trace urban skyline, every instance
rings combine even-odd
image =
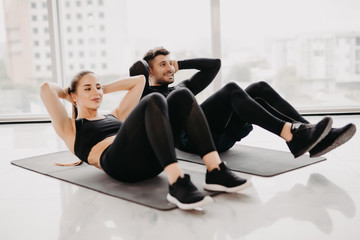
[[[121,75],[126,75],[128,67],[150,47],[163,41],[170,44],[170,49],[179,58],[194,57],[211,57],[210,47],[211,43],[210,34],[202,29],[189,48],[183,47],[193,40],[178,41],[181,34],[162,39],[163,28],[155,30],[145,26],[143,21],[136,21],[137,15],[132,14],[136,9],[137,2],[133,2],[125,0],[117,1],[95,0],[79,0],[73,1],[65,0],[60,2],[60,18],[63,73],[67,82],[77,72],[83,69],[90,69],[109,79]],[[275,80],[284,68],[294,68],[293,75],[300,79],[316,82],[322,82],[326,81],[333,84],[344,83],[342,84],[355,83],[360,85],[360,32],[348,31],[321,32],[296,34],[286,37],[279,36],[270,38],[258,35],[257,41],[252,42],[245,39],[257,36],[250,34],[237,44],[236,38],[229,40],[228,29],[223,26],[222,45],[222,66],[223,83],[235,80],[228,76],[230,72],[237,72],[236,68],[246,66],[250,82],[262,80]],[[6,34],[0,36],[0,45],[6,48],[0,50],[0,59],[6,63],[7,74],[10,82],[21,88],[37,88],[42,81],[53,80],[52,72],[52,53],[50,47],[50,38],[47,0],[3,0],[2,4],[5,22],[0,21],[0,27]],[[191,27],[191,20],[185,20],[181,30],[193,32],[201,25],[209,26],[207,18],[201,18],[200,22]],[[12,94],[19,96],[18,89],[3,90],[1,100]],[[168,12],[153,21],[166,21]],[[255,60],[266,64],[252,64]],[[223,15],[224,21],[227,22],[227,15]],[[156,34],[150,35],[152,29]],[[197,3],[197,7],[205,3]],[[18,105],[24,104],[22,100]],[[18,14],[6,14],[15,12]],[[2,44],[3,39],[7,40]]]

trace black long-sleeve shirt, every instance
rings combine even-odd
[[[182,81],[176,85],[171,87],[167,85],[159,86],[150,86],[148,78],[149,74],[148,70],[148,66],[146,62],[142,60],[135,62],[129,70],[130,72],[130,76],[133,76],[143,74],[146,78],[146,82],[142,96],[143,97],[149,94],[154,92],[158,92],[167,97],[173,90],[184,87],[187,88],[195,95],[203,90],[213,81],[221,67],[221,63],[220,59],[200,58],[195,59],[179,60],[178,63],[179,70],[188,69],[195,69],[200,70],[188,79]]]

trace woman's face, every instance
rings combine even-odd
[[[87,109],[97,110],[100,106],[102,102],[103,95],[103,91],[102,87],[97,78],[94,74],[89,73],[82,77],[79,82],[77,87],[77,91],[73,95],[73,100],[76,104],[78,108]]]

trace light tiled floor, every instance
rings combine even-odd
[[[334,126],[341,126],[349,122],[355,122],[359,131],[350,142],[326,155],[329,160],[270,178],[266,178],[239,174],[252,180],[254,186],[237,194],[222,194],[214,197],[214,203],[205,206],[203,211],[182,211],[178,209],[170,211],[160,211],[132,203],[13,166],[9,161],[22,158],[58,151],[66,149],[64,145],[56,136],[50,124],[26,124],[0,125],[0,239],[38,239],[157,239],[217,239],[221,240],[240,239],[279,239],[342,239],[351,240],[360,238],[360,116],[334,116]],[[257,146],[287,151],[287,147],[281,139],[256,127],[255,129],[241,144]],[[184,162],[180,163],[185,169],[194,166]],[[204,171],[203,166],[195,165],[195,170]],[[310,120],[317,121],[321,117],[311,117]]]

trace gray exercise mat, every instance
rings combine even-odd
[[[67,151],[53,153],[12,161],[11,163],[17,166],[68,182],[90,189],[109,195],[150,207],[161,210],[170,210],[176,208],[176,206],[168,202],[166,198],[168,191],[168,183],[166,175],[162,173],[158,176],[152,179],[136,183],[125,183],[114,180],[102,171],[85,163],[79,166],[56,166],[54,163],[74,162],[78,160],[71,152]],[[202,191],[202,185],[205,177],[203,173],[185,170],[190,174],[192,182]],[[218,193],[203,191],[208,195],[213,195]]]
[[[290,152],[280,151],[255,147],[251,147],[237,144],[229,150],[220,154],[221,159],[227,163],[227,165],[231,170],[259,176],[268,177],[274,176],[283,173],[307,166],[316,163],[326,160],[324,157],[310,158],[309,155],[304,155],[295,159]],[[177,159],[200,164],[204,164],[198,155],[185,152],[176,149]]]

